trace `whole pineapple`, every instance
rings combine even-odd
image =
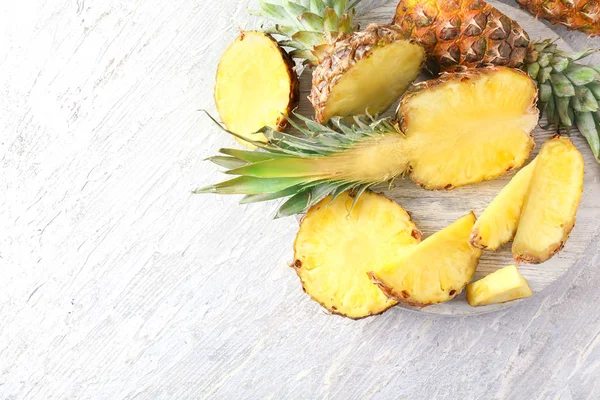
[[[517,0],[521,7],[537,17],[545,19],[554,24],[558,24],[563,25],[570,29],[581,31],[591,36],[595,36],[600,35],[600,1],[594,0]]]
[[[596,158],[600,163],[600,105],[600,68],[581,65],[577,61],[592,54],[593,50],[570,54],[561,51],[549,40],[533,43],[517,22],[482,0],[400,0],[393,22],[408,36],[415,39],[426,48],[428,55],[427,67],[433,72],[453,70],[458,67],[480,67],[488,64],[503,65],[523,69],[537,82],[540,92],[539,107],[548,122],[548,126],[567,130],[576,125],[586,138]]]

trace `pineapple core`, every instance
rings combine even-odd
[[[468,72],[456,76],[449,81],[430,87],[428,82],[423,83],[415,93],[409,93],[402,102],[398,116],[402,123],[402,129],[411,145],[409,158],[412,169],[411,179],[428,189],[453,188],[469,183],[492,179],[522,165],[529,155],[534,143],[530,135],[538,121],[538,111],[536,107],[537,91],[535,83],[523,73],[507,68],[498,68],[477,72]]]
[[[547,141],[543,146],[537,158],[536,165],[526,198],[518,228],[513,244],[512,251],[516,262],[540,263],[548,259],[561,249],[575,223],[575,217],[579,204],[582,192],[584,175],[584,162],[581,154],[567,137],[556,137]]]
[[[425,58],[424,49],[420,46],[404,40],[399,40],[381,47],[376,47],[370,56],[360,60],[339,79],[333,88],[325,106],[322,120],[326,121],[335,116],[361,115],[366,113],[377,115],[387,110],[406,90],[419,74]]]
[[[378,271],[381,266],[391,263],[397,258],[400,250],[419,242],[421,235],[405,210],[397,204],[383,196],[366,191],[353,206],[355,199],[346,192],[331,201],[331,197],[326,198],[309,210],[302,222],[295,241],[295,261],[293,265],[301,281],[305,291],[314,299],[331,312],[354,318],[359,318],[380,313],[397,303],[387,297],[372,283],[367,275],[368,271]]]
[[[510,265],[494,272],[482,279],[471,284],[467,285],[467,301],[472,306],[480,306],[507,302],[513,300],[532,296],[532,292],[527,282],[514,265]]]
[[[495,250],[512,239],[516,233],[523,205],[535,167],[535,160],[515,175],[508,184],[500,192],[488,206],[478,219],[473,229],[470,241],[471,245],[484,249],[491,250]]]
[[[469,235],[476,219],[472,212],[455,222],[441,231],[436,233],[417,245],[403,251],[399,259],[383,268],[369,273],[373,281],[392,299],[416,306],[424,306],[447,301],[459,294],[471,279],[477,267],[481,253],[481,249],[473,248],[468,244]]]
[[[290,107],[294,106],[291,101],[295,83],[295,74],[285,60],[277,43],[268,36],[260,32],[250,31],[244,33],[225,51],[218,66],[215,90],[215,100],[220,117],[228,130],[254,141],[267,141],[263,133],[254,133],[266,126],[277,129],[282,122],[282,114],[289,115]],[[243,140],[239,142],[248,145]]]

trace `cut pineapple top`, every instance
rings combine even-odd
[[[554,137],[544,144],[538,156],[530,186],[526,198],[512,250],[516,261],[536,263],[545,261],[561,249],[575,223],[575,217],[579,204],[582,192],[584,175],[584,162],[581,154],[567,137]]]
[[[500,192],[488,206],[478,219],[474,226],[470,241],[471,245],[484,249],[491,250],[495,250],[512,239],[516,233],[523,206],[536,163],[534,160],[515,175],[508,184]]]
[[[497,67],[468,71],[463,73],[442,75],[441,81],[423,82],[407,93],[401,103],[398,112],[401,128],[410,144],[411,179],[429,189],[458,187],[468,183],[492,179],[522,165],[527,158],[534,144],[531,134],[538,121],[538,111],[536,107],[537,91],[535,83],[524,73],[508,68]]]
[[[447,301],[459,294],[471,279],[476,269],[482,250],[470,246],[468,242],[472,227],[476,219],[474,214],[470,213],[455,222],[441,231],[436,233],[419,244],[403,251],[399,259],[378,271],[370,272],[371,279],[391,298],[409,304],[423,306]]]
[[[389,299],[368,279],[367,271],[378,271],[381,266],[394,262],[403,248],[419,243],[421,235],[404,209],[384,196],[366,191],[354,205],[355,199],[346,192],[342,194],[333,201],[328,197],[310,209],[303,220],[295,242],[295,261],[293,265],[302,282],[305,291],[324,307],[332,312],[354,318],[359,318],[381,313],[396,303]]]
[[[215,89],[215,101],[222,121],[230,131],[254,141],[266,141],[265,136],[256,132],[266,126],[279,130],[285,127],[287,121],[281,115],[288,115],[297,106],[299,98],[299,85],[292,60],[270,35],[254,31],[248,31],[242,33],[224,53],[218,66]],[[245,141],[239,142],[248,145]]]
[[[528,283],[515,266],[511,265],[500,269],[490,274],[484,278],[471,284],[467,285],[467,301],[472,306],[480,306],[501,303],[518,299],[532,296],[532,292]]]

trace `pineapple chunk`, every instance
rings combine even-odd
[[[396,260],[401,249],[420,242],[421,234],[404,209],[384,196],[366,191],[353,206],[355,198],[346,192],[331,201],[331,197],[327,197],[309,210],[302,222],[295,241],[295,260],[293,266],[301,280],[304,290],[314,299],[331,312],[353,318],[360,318],[381,313],[397,303],[389,299],[375,286],[370,282],[367,272],[375,270]]]
[[[533,173],[535,166],[535,160],[515,175],[508,184],[500,192],[488,206],[478,219],[473,229],[470,241],[472,246],[489,250],[495,250],[512,239],[516,232],[518,225],[525,198]]]
[[[254,133],[266,126],[282,131],[287,125],[287,121],[282,115],[288,116],[299,103],[299,86],[292,59],[287,54],[270,35],[255,31],[245,31],[232,43],[223,55],[218,66],[214,93],[215,101],[220,116],[227,129],[252,141],[267,141],[263,133]],[[236,138],[242,144],[254,148],[246,141]]]
[[[468,285],[466,289],[468,303],[472,306],[481,306],[507,302],[509,301],[532,296],[532,292],[528,283],[515,266],[511,265],[498,270],[494,272],[482,279]]]
[[[582,192],[584,175],[584,163],[581,154],[567,137],[554,137],[544,144],[538,156],[534,172],[526,198],[518,228],[513,244],[512,251],[516,262],[542,263],[561,250],[569,235],[575,223],[575,218]]]
[[[372,271],[368,274],[387,296],[395,300],[412,305],[423,306],[447,301],[459,294],[471,279],[476,269],[482,250],[471,247],[468,242],[471,231],[476,219],[474,214],[470,213],[455,222],[441,231],[436,233],[419,244],[404,250],[398,260],[377,271]]]
[[[398,111],[401,128],[410,144],[411,179],[427,189],[447,189],[494,178],[522,165],[528,157],[534,145],[531,133],[538,123],[539,113],[536,107],[537,91],[535,82],[522,72],[507,68],[496,67],[469,71],[463,73],[444,75],[438,80],[423,82],[412,89],[404,96]]]

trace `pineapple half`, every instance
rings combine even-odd
[[[474,214],[470,213],[449,226],[426,239],[418,245],[407,248],[401,253],[400,258],[377,271],[368,272],[371,278],[387,296],[394,300],[415,306],[425,306],[450,300],[459,294],[472,278],[477,267],[482,250],[469,246],[469,236],[476,219]]]
[[[513,243],[512,251],[516,262],[540,263],[549,259],[563,247],[575,223],[575,218],[582,193],[584,174],[584,162],[581,154],[568,138],[555,136],[544,144],[538,155],[534,172],[525,200],[518,228]]]
[[[276,23],[268,32],[286,37],[279,44],[293,49],[291,56],[307,60],[308,65],[315,66],[312,77],[312,88],[309,99],[315,109],[317,122],[327,122],[334,116],[343,116],[368,114],[377,115],[387,110],[406,90],[419,74],[425,62],[425,49],[406,37],[400,29],[392,25],[369,24],[363,31],[355,32],[357,28],[351,24],[354,10],[346,0],[316,0],[306,1],[298,0],[276,3],[260,2],[261,9],[251,13]]]
[[[210,159],[216,163],[231,168],[225,173],[238,176],[228,181],[196,190],[195,193],[247,194],[242,201],[246,203],[289,197],[277,214],[283,216],[301,213],[328,195],[354,188],[358,189],[358,195],[371,186],[393,180],[404,173],[425,189],[447,189],[495,178],[523,164],[535,144],[530,134],[538,123],[536,103],[537,90],[532,80],[522,72],[504,67],[491,67],[444,75],[438,79],[414,86],[404,97],[397,112],[398,122],[385,118],[378,120],[356,117],[354,125],[336,116],[328,127],[299,116],[306,124],[306,130],[295,124],[303,136],[294,136],[268,129],[262,130],[271,143],[252,142],[265,151],[247,152],[231,149],[221,149],[223,155]]]
[[[518,172],[504,188],[499,193],[480,216],[474,226],[470,240],[472,246],[488,250],[495,250],[512,239],[516,233],[525,199],[533,174],[536,162],[535,160]]]
[[[402,207],[382,195],[369,192],[364,193],[358,200],[351,194],[344,192],[334,199],[330,197],[324,199],[310,209],[302,221],[294,244],[295,260],[292,266],[300,278],[305,292],[331,312],[353,318],[360,318],[381,313],[397,303],[388,298],[370,282],[367,272],[373,270],[378,271],[380,267],[396,260],[401,249],[420,242],[421,234]]]
[[[266,137],[258,131],[265,126],[281,131],[288,125],[286,117],[297,107],[299,100],[299,86],[292,59],[270,35],[255,31],[247,31],[242,33],[223,54],[218,67],[214,92],[215,102],[222,121],[229,130],[239,135],[236,139],[242,144],[249,146],[247,139],[266,142]]]
[[[466,286],[467,302],[474,307],[502,303],[532,296],[532,292],[527,281],[519,272],[515,265],[511,265],[500,269],[488,275],[482,279],[470,284]]]

